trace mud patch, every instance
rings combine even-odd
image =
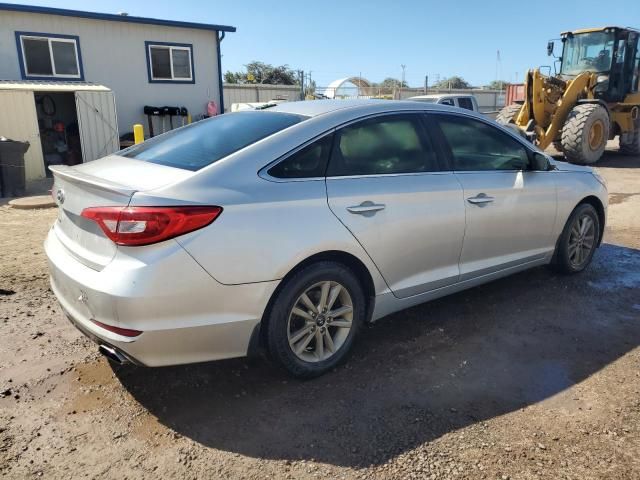
[[[610,193],[609,198],[609,204],[611,205],[618,204],[622,203],[631,197],[638,195],[638,193]]]

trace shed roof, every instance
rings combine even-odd
[[[110,89],[102,85],[88,82],[75,82],[53,81],[22,81],[0,80],[0,90],[18,90],[37,91],[60,92],[91,91],[111,91]]]
[[[168,20],[115,14],[111,14],[65,9],[37,6],[0,3],[0,10],[30,13],[55,15],[100,20],[145,24],[196,29],[215,31],[235,32],[236,28],[232,26],[199,23]]]

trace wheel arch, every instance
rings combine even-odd
[[[261,321],[256,327],[252,335],[249,347],[249,354],[254,353],[267,343],[265,336],[266,330],[265,326],[270,315],[275,300],[288,279],[307,266],[322,261],[333,261],[341,264],[352,270],[361,281],[367,301],[367,308],[365,316],[367,324],[372,316],[375,303],[375,286],[372,274],[364,263],[354,255],[345,251],[335,250],[330,250],[313,254],[295,265],[281,280],[272,294],[262,315]]]
[[[593,206],[596,211],[598,215],[599,223],[599,237],[597,245],[600,246],[604,235],[605,226],[606,218],[604,206],[599,198],[593,195],[591,195],[582,199],[576,206],[572,211],[579,206],[583,204],[589,204]]]

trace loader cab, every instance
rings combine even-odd
[[[570,80],[586,70],[597,74],[594,90],[594,96],[608,103],[622,102],[628,93],[638,92],[640,71],[640,52],[638,46],[640,32],[631,29],[615,27],[608,27],[600,29],[579,30],[574,32],[564,32],[562,36],[563,50],[561,60],[560,77],[565,80]]]

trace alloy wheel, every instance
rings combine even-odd
[[[569,238],[568,246],[569,260],[573,268],[580,268],[588,260],[595,245],[595,224],[590,215],[585,214],[578,217],[572,226]]]
[[[324,281],[315,284],[306,289],[298,298],[294,304],[289,315],[287,326],[287,333],[289,345],[293,353],[300,359],[306,362],[319,362],[328,359],[338,352],[347,339],[352,326],[353,318],[353,302],[347,289],[339,283],[334,281]]]

